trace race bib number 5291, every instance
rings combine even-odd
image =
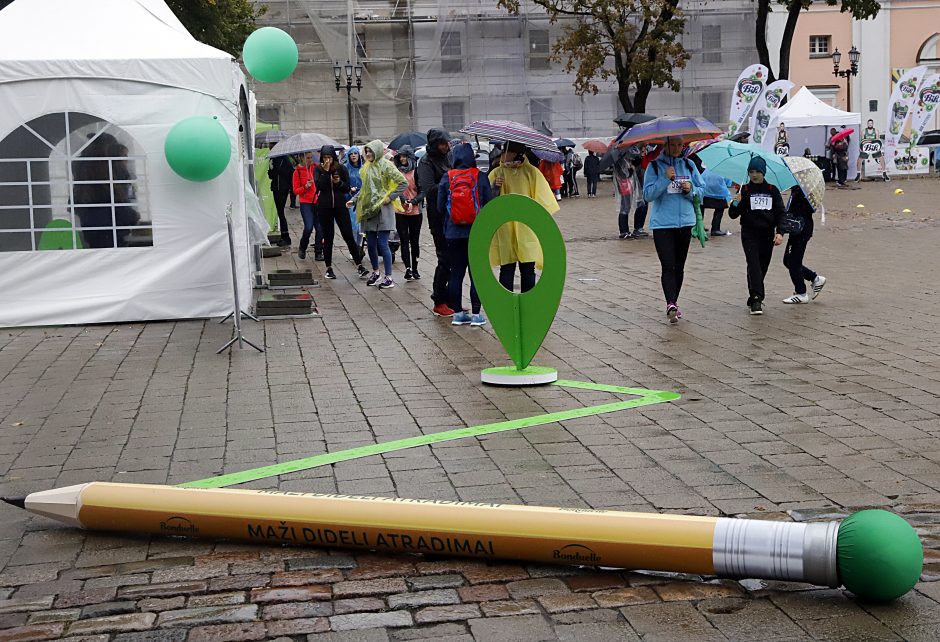
[[[752,195],[750,198],[750,202],[751,210],[770,210],[772,207],[772,199],[770,195]]]

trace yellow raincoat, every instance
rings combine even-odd
[[[543,254],[537,237],[529,227],[519,223],[513,222],[502,225],[492,239],[490,250],[490,264],[495,265],[504,265],[518,262],[522,263],[535,262],[537,270],[543,269]],[[488,177],[495,190],[495,180],[501,176],[504,182],[498,194],[517,194],[530,197],[541,205],[551,214],[557,212],[560,208],[550,187],[541,172],[525,159],[518,167],[508,167],[501,165],[490,172]]]

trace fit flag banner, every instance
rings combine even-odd
[[[911,123],[911,132],[909,148],[913,148],[924,133],[931,119],[940,109],[940,74],[932,74],[925,79],[916,93],[916,98]]]
[[[905,72],[894,86],[889,103],[885,136],[885,158],[889,169],[894,168],[895,157],[899,154],[897,147],[899,140],[917,96],[917,91],[927,71],[927,66],[917,66]]]
[[[768,85],[764,91],[757,100],[751,116],[749,128],[751,135],[749,142],[758,146],[762,146],[770,123],[783,101],[795,84],[788,80],[778,80]]]
[[[764,66],[757,63],[746,68],[741,74],[735,84],[732,94],[728,132],[729,137],[739,132],[766,85],[769,70]]]

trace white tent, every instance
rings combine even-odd
[[[826,146],[831,128],[841,129],[843,126],[855,129],[855,133],[850,138],[848,179],[853,179],[856,173],[856,162],[858,157],[861,128],[861,117],[859,113],[845,112],[825,103],[818,98],[806,87],[802,87],[775,115],[768,130],[771,134],[765,137],[764,144],[769,150],[774,147],[775,138],[773,134],[781,123],[785,126],[791,155],[800,156],[804,154],[805,149],[810,149],[812,154],[818,156],[826,156]]]
[[[236,261],[244,310],[250,302],[252,244],[263,236],[252,222],[261,215],[252,184],[253,98],[241,70],[228,54],[197,42],[162,0],[17,0],[0,12],[0,207],[0,326],[92,323],[219,316],[231,311],[231,270],[225,220],[226,207],[231,202],[236,234]],[[192,116],[215,116],[228,132],[234,154],[223,175],[207,183],[191,183],[177,176],[165,162],[164,140],[175,123]]]

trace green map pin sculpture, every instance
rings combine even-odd
[[[550,329],[560,302],[566,275],[566,252],[561,232],[551,215],[533,199],[521,195],[509,194],[494,199],[483,208],[474,222],[469,241],[469,262],[477,292],[498,337],[516,367],[490,368],[482,371],[481,380],[485,383],[504,385],[530,385],[551,383],[558,379],[556,369],[529,365]],[[539,240],[544,258],[544,269],[534,288],[526,293],[515,293],[507,291],[494,276],[489,257],[491,241],[501,226],[508,223],[515,223],[527,225]]]

